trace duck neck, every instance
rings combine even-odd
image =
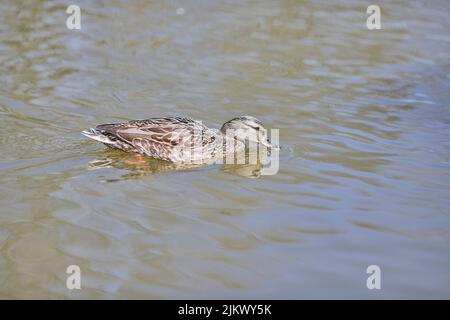
[[[232,152],[240,152],[245,149],[245,143],[233,137],[222,134],[224,147],[227,151],[227,153]]]

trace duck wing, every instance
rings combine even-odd
[[[138,151],[154,158],[176,162],[180,162],[187,149],[191,150],[195,144],[202,146],[204,135],[209,129],[200,122],[188,118],[176,117],[166,117],[164,118],[153,118],[142,120],[135,120],[125,123],[97,125],[96,129],[106,134],[113,135],[122,141],[132,146]]]

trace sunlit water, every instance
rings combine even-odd
[[[68,30],[65,25],[69,1],[0,1],[0,298],[367,298],[450,297],[450,151],[450,3],[446,1],[377,1],[382,10],[382,30],[369,31],[366,27],[366,2],[348,1],[340,5],[322,1],[77,1],[82,11],[82,30]],[[175,171],[147,158],[148,166],[126,165],[133,156],[109,149],[80,135],[80,131],[100,123],[169,115],[186,115],[200,120],[212,127],[219,127],[225,121],[242,114],[258,116],[268,128],[280,128],[281,157],[279,174],[261,177],[253,166],[211,166],[194,170]],[[366,289],[366,267],[375,264],[382,268],[382,290]],[[73,263],[82,269],[82,290],[66,289],[66,268]]]

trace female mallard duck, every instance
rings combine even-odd
[[[231,152],[238,152],[245,149],[246,141],[260,143],[268,148],[272,147],[267,139],[267,132],[260,121],[250,116],[241,116],[224,123],[220,130],[208,128],[199,121],[183,117],[173,117],[153,118],[142,120],[135,120],[123,123],[103,124],[82,132],[85,136],[103,143],[109,147],[139,154],[144,154],[151,157],[176,163],[194,162],[203,162]]]

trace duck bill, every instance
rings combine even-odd
[[[262,139],[258,141],[264,146],[270,149],[271,148],[274,146],[268,141],[270,140],[265,141]]]

